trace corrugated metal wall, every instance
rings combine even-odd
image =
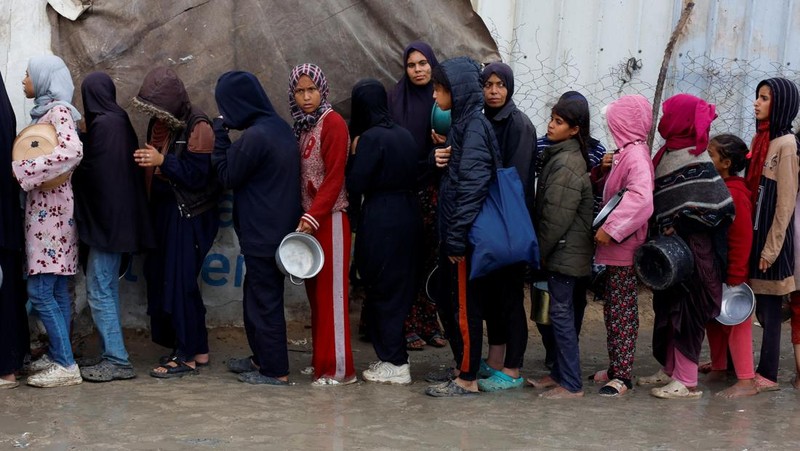
[[[514,67],[518,86],[515,100],[531,117],[538,131],[544,131],[551,106],[562,92],[573,89],[585,94],[596,113],[603,106],[623,94],[639,93],[652,100],[666,45],[684,6],[683,0],[564,0],[542,1],[520,0],[473,0],[473,5],[493,32],[506,61]],[[748,143],[754,133],[752,105],[758,80],[781,75],[800,83],[800,0],[699,0],[695,6],[685,33],[678,41],[671,60],[662,99],[681,92],[697,95],[717,105],[719,116],[713,126],[712,133],[730,132],[741,135]],[[606,134],[593,114],[594,135],[600,138]]]

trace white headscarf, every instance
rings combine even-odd
[[[81,115],[71,103],[74,90],[73,82],[69,71],[62,58],[52,55],[31,57],[28,64],[28,74],[32,81],[35,98],[35,105],[30,114],[34,123],[55,106],[62,105],[70,109],[73,120],[77,121],[81,119]]]

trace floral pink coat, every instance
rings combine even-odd
[[[22,189],[27,192],[25,207],[25,230],[27,265],[28,275],[43,274],[70,275],[76,274],[78,247],[77,228],[73,217],[74,199],[70,178],[59,186],[45,191],[41,190],[37,187],[56,176],[73,170],[80,162],[83,156],[82,145],[69,109],[63,106],[56,106],[48,111],[37,123],[50,123],[55,127],[59,140],[59,144],[50,155],[39,156],[34,160],[12,161],[12,170]]]

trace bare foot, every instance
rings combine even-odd
[[[537,389],[542,389],[551,388],[559,385],[548,375],[540,379],[527,379],[527,383]]]
[[[12,382],[15,382],[16,380],[16,376],[14,373],[10,373],[10,374],[0,376],[0,379]]]
[[[747,379],[745,380],[739,380],[732,386],[717,393],[716,396],[727,399],[731,399],[755,395],[759,393],[756,387],[753,379]]]
[[[792,383],[793,388],[797,390],[800,390],[800,373],[798,373],[793,380]]]
[[[698,365],[698,372],[702,374],[706,374],[711,372],[713,370],[712,366],[712,362],[708,361]]]
[[[574,392],[574,393],[569,391],[565,388],[561,386],[558,386],[540,394],[539,393],[539,397],[549,399],[564,399],[579,398],[584,396],[584,391]]]
[[[471,381],[467,381],[457,377],[454,380],[455,383],[463,388],[468,391],[477,393],[479,390],[476,380]]]
[[[727,378],[727,370],[709,370],[705,378],[705,382],[724,382]]]

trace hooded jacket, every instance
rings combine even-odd
[[[609,130],[618,150],[613,155],[612,167],[606,178],[603,194],[603,206],[621,189],[627,189],[621,201],[607,218],[602,228],[614,241],[608,246],[598,246],[596,250],[596,263],[617,266],[632,266],[634,251],[644,242],[647,236],[648,221],[653,212],[654,169],[650,154],[650,150],[646,143],[647,136],[652,126],[652,107],[644,97],[639,95],[623,96],[609,105],[606,114]]]
[[[458,57],[443,62],[442,66],[450,84],[452,101],[451,118],[451,127],[445,144],[451,147],[451,156],[440,184],[439,201],[439,226],[442,251],[449,256],[465,256],[467,252],[468,233],[488,193],[489,182],[494,175],[495,167],[494,158],[501,154],[491,125],[482,112],[483,100],[483,92],[480,83],[480,72],[476,62],[466,57]]]
[[[535,208],[536,229],[542,260],[542,267],[550,271],[574,277],[582,277],[591,274],[591,260],[594,252],[591,230],[593,198],[591,185],[584,158],[576,139],[568,139],[545,149],[542,156],[544,165],[538,181]]]
[[[84,156],[72,178],[75,197],[75,216],[80,240],[87,245],[108,252],[137,252],[154,246],[146,195],[144,173],[134,161],[133,153],[138,147],[138,139],[127,114],[116,102],[116,88],[111,78],[103,72],[93,72],[85,78],[81,87],[87,132],[82,136],[84,143]]]
[[[261,85],[252,73],[237,71],[224,73],[218,80],[215,92],[216,101],[222,117],[214,120],[215,145],[211,160],[219,179],[226,189],[233,189],[234,196],[233,215],[234,227],[238,236],[242,255],[261,257],[273,257],[278,246],[285,235],[293,231],[302,212],[300,204],[300,157],[292,128],[276,113]],[[232,143],[227,129],[243,130],[239,139]]]

